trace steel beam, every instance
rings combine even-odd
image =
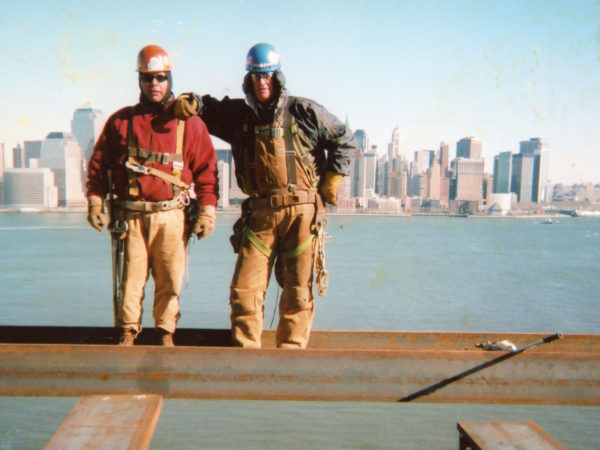
[[[221,347],[186,347],[164,348],[156,346],[121,347],[108,345],[32,344],[1,344],[0,349],[0,395],[25,396],[81,396],[99,394],[156,394],[172,398],[295,400],[344,401],[398,401],[454,375],[491,360],[504,353],[462,350],[404,350],[322,349],[286,350],[269,348],[258,350]],[[600,405],[600,352],[559,352],[527,351],[414,400],[421,402],[495,403],[583,405]]]

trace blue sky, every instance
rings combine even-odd
[[[0,140],[7,150],[25,140],[43,139],[49,131],[69,131],[74,109],[88,103],[108,114],[123,106],[137,102],[138,94],[135,61],[138,50],[149,42],[161,45],[172,55],[175,94],[191,90],[216,96],[240,96],[246,51],[256,42],[269,41],[279,50],[290,93],[315,99],[343,120],[347,117],[352,129],[364,129],[380,152],[385,152],[394,127],[400,127],[401,152],[411,160],[415,150],[438,149],[440,141],[448,142],[453,157],[457,140],[470,135],[482,140],[487,172],[492,172],[493,155],[503,151],[518,152],[519,141],[539,136],[550,143],[550,177],[553,182],[600,182],[600,4],[596,1],[462,1],[293,0],[285,1],[99,1],[24,1],[7,3],[0,18],[0,48],[5,66],[0,107]]]

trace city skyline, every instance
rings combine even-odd
[[[600,5],[592,1],[475,2],[464,0],[439,3],[433,1],[383,2],[349,1],[344,3],[256,1],[205,5],[184,1],[168,8],[150,0],[143,2],[84,4],[67,1],[14,3],[7,7],[0,21],[0,47],[8,60],[5,83],[11,88],[0,109],[0,141],[9,149],[26,140],[42,140],[49,131],[69,130],[70,112],[88,102],[108,115],[123,106],[136,103],[139,92],[134,67],[137,50],[148,43],[159,43],[169,51],[174,63],[174,94],[192,90],[217,96],[242,96],[241,85],[246,50],[257,41],[271,42],[280,52],[290,94],[312,97],[343,120],[347,118],[352,129],[365,129],[381,154],[386,152],[393,128],[399,127],[400,153],[408,157],[416,151],[437,148],[440,141],[453,144],[467,135],[482,140],[487,173],[492,170],[494,155],[507,151],[517,152],[520,141],[539,136],[549,142],[551,182],[568,184],[600,181],[600,138],[597,105],[600,100],[599,27]]]

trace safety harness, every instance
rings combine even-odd
[[[130,196],[139,197],[139,185],[137,179],[137,174],[151,175],[161,179],[172,186],[173,194],[173,199],[159,202],[131,201],[120,201],[119,205],[127,209],[146,212],[161,211],[184,207],[190,203],[189,192],[190,185],[181,180],[181,175],[183,168],[183,143],[185,131],[185,120],[177,120],[177,128],[176,149],[175,153],[155,152],[141,148],[137,144],[133,129],[133,115],[132,113],[128,126],[127,138],[128,142],[128,159],[125,164],[128,174]],[[162,164],[172,163],[172,171],[168,173],[147,165],[156,162]]]
[[[284,252],[278,253],[267,247],[245,222],[241,230],[258,251],[270,259],[277,259],[276,268],[284,260],[296,257],[313,245],[316,239],[318,247],[315,262],[317,269],[317,287],[321,296],[325,295],[328,275],[324,265],[324,228],[327,223],[324,204],[316,188],[318,177],[308,149],[301,143],[301,138],[295,118],[289,111],[296,101],[295,97],[289,96],[287,102],[275,124],[281,126],[263,125],[255,125],[253,129],[254,133],[249,133],[250,128],[248,117],[242,128],[242,134],[247,147],[244,156],[252,188],[254,192],[258,191],[255,168],[254,155],[254,138],[258,136],[269,137],[274,139],[283,138],[285,145],[285,156],[288,187],[270,190],[268,196],[262,197],[251,196],[248,200],[250,210],[268,207],[277,208],[306,203],[315,204],[316,210],[314,225],[314,229],[309,238],[293,249]],[[309,177],[312,189],[297,188],[298,177],[296,163],[297,157]]]

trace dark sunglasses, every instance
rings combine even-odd
[[[168,80],[168,76],[167,75],[159,74],[147,73],[143,73],[139,75],[141,76],[140,77],[143,82],[150,83],[155,79],[160,83],[164,82]]]
[[[252,73],[251,75],[253,80],[257,81],[262,79],[266,79],[268,80],[272,78],[273,74],[273,72],[258,72],[256,73]]]

